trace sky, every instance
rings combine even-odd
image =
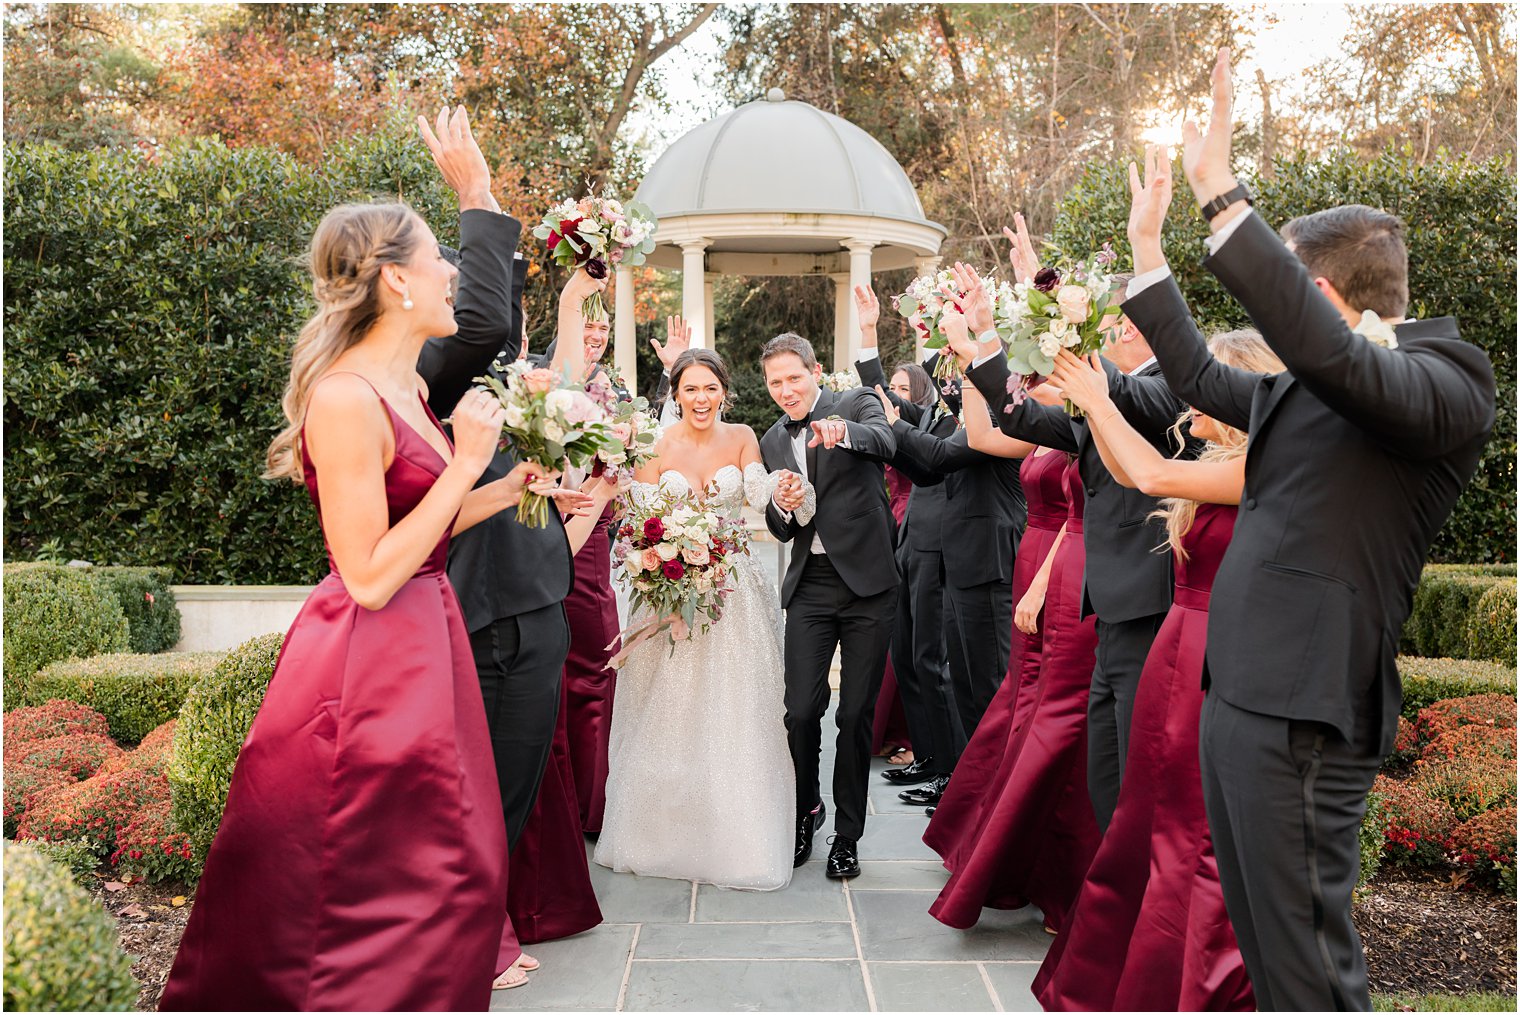
[[[1249,123],[1260,108],[1255,82],[1256,67],[1261,67],[1273,88],[1274,104],[1280,107],[1291,103],[1303,70],[1332,55],[1350,25],[1347,3],[1272,4],[1270,14],[1264,12],[1265,4],[1229,3],[1255,32],[1250,54],[1236,64],[1236,78],[1240,92],[1236,105],[1237,116]],[[670,113],[655,115],[639,111],[629,117],[629,128],[647,139],[651,151],[658,152],[693,127],[726,111],[730,107],[717,96],[714,75],[721,49],[718,30],[710,19],[676,50],[667,55],[659,64],[671,103]],[[1146,139],[1171,144],[1179,134],[1176,122],[1166,124],[1154,123],[1155,132]],[[1199,96],[1199,112],[1208,97]],[[1161,120],[1159,110],[1150,119]]]

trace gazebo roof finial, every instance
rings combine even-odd
[[[786,97],[784,90],[778,87],[772,87],[766,93],[766,100],[770,102],[777,103],[785,101]]]

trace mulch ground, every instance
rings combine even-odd
[[[1396,871],[1377,874],[1352,909],[1354,920],[1364,940],[1371,988],[1374,992],[1467,994],[1479,992],[1516,993],[1516,902],[1450,879],[1442,880]]]
[[[1480,992],[1516,993],[1516,902],[1462,883],[1396,872],[1379,873],[1354,906],[1354,920],[1364,939],[1372,991],[1380,993],[1461,994]],[[155,1011],[189,913],[188,902],[177,907],[172,903],[186,890],[179,886],[139,883],[101,882],[91,889],[118,921],[123,949],[135,957],[133,972],[142,985],[137,1010]]]

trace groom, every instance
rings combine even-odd
[[[811,855],[814,832],[825,820],[819,780],[821,721],[830,700],[829,670],[837,645],[842,657],[833,794],[836,806],[835,833],[825,872],[829,878],[853,878],[860,873],[857,844],[864,830],[873,714],[885,664],[899,578],[893,558],[893,519],[888,508],[883,465],[895,453],[896,441],[877,396],[864,387],[840,394],[820,388],[821,370],[809,341],[789,332],[770,340],[761,358],[769,393],[784,413],[760,441],[765,468],[785,472],[766,511],[767,526],[778,540],[794,544],[780,595],[786,617],[784,646],[787,732],[796,775],[798,825],[794,866],[801,866]],[[815,502],[806,502],[809,487]]]

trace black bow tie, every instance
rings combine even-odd
[[[801,419],[794,420],[789,417],[784,421],[784,425],[790,437],[794,439],[809,426],[811,419],[811,413]]]

